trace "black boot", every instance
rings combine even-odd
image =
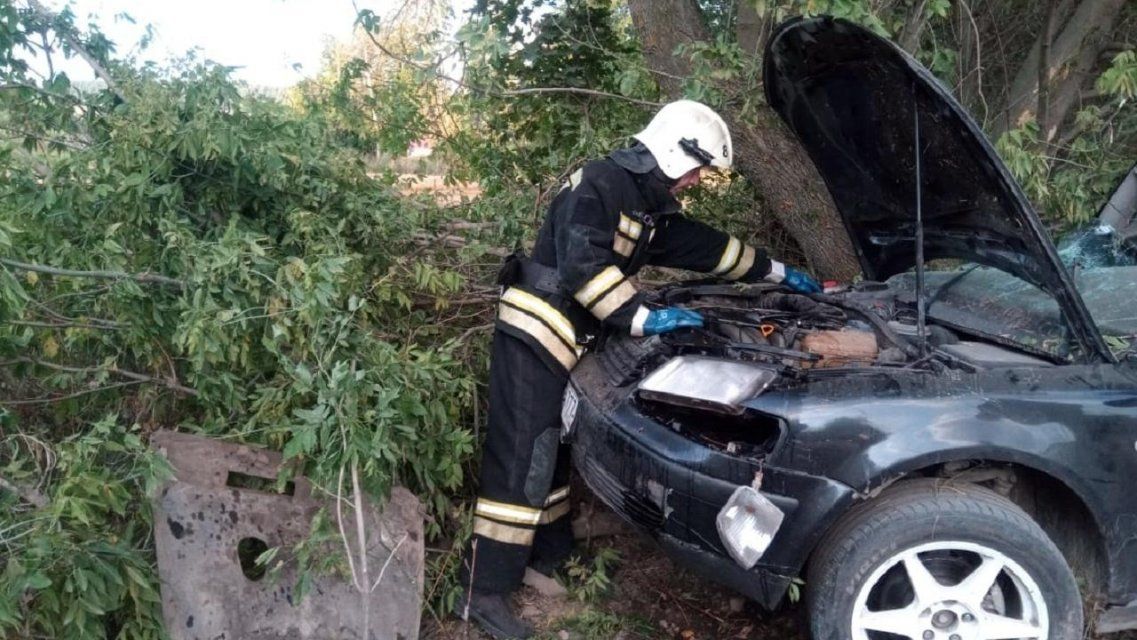
[[[463,620],[473,619],[496,640],[523,640],[533,637],[534,628],[514,614],[505,594],[472,591],[468,600],[462,597],[455,605],[455,613]]]

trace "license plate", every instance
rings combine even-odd
[[[567,440],[570,435],[579,405],[579,396],[577,392],[571,384],[566,386],[561,411],[561,434],[562,440]]]

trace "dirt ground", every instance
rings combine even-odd
[[[529,587],[523,587],[515,601],[523,616],[539,629],[541,638],[564,640],[619,638],[625,640],[653,638],[671,638],[683,640],[734,639],[743,640],[756,639],[803,640],[807,639],[797,606],[778,613],[765,613],[758,606],[739,597],[731,591],[709,583],[675,566],[652,540],[634,532],[595,541],[599,545],[614,548],[620,553],[621,561],[612,575],[613,583],[608,593],[591,604],[580,602],[572,596],[546,597]],[[473,626],[451,618],[443,621],[424,620],[422,638],[430,640],[484,640],[488,638]]]
[[[620,533],[580,541],[580,546],[594,549],[608,547],[618,552],[620,560],[610,575],[613,583],[603,595],[585,603],[570,594],[548,598],[527,585],[516,594],[515,604],[523,617],[535,625],[540,640],[630,640],[653,639],[682,640],[809,640],[803,605],[785,604],[778,612],[769,612],[731,591],[693,575],[673,563],[652,539],[621,524]],[[473,624],[467,624],[451,616],[442,621],[424,618],[421,636],[425,640],[490,640]],[[617,518],[589,494],[585,504],[576,504],[578,513],[600,510],[609,523]],[[1137,640],[1137,631],[1105,636],[1086,635],[1089,640]]]
[[[711,583],[682,569],[671,561],[651,538],[632,529],[610,511],[576,478],[573,485],[573,495],[579,498],[574,506],[577,515],[578,548],[583,550],[609,548],[617,551],[619,559],[612,570],[606,571],[612,583],[603,594],[588,602],[580,601],[573,592],[559,597],[547,597],[527,585],[517,593],[515,604],[524,617],[537,627],[540,638],[547,640],[629,640],[652,639],[701,640],[723,639],[742,640],[807,640],[808,636],[802,618],[801,607],[789,605],[779,612],[769,613],[730,590]],[[427,640],[489,640],[474,624],[468,625],[452,616],[440,621],[424,617],[421,637]],[[601,534],[585,538],[586,530]]]

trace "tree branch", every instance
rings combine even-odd
[[[75,328],[105,330],[118,330],[123,327],[120,325],[112,325],[94,324],[79,322],[69,322],[65,321],[61,322],[49,322],[29,320],[10,320],[6,322],[12,325],[54,329]]]
[[[467,88],[499,97],[510,97],[523,95],[547,93],[566,93],[587,95],[617,99],[641,105],[656,107],[663,106],[660,102],[637,99],[608,92],[583,88],[563,87],[549,87],[527,88],[499,91],[491,91],[472,87],[463,83]]]
[[[139,381],[128,381],[110,385],[87,389],[61,396],[27,399],[14,400],[0,399],[0,404],[10,405],[14,406],[19,405],[45,404],[67,400],[103,391],[141,384]]]
[[[915,55],[918,49],[921,35],[927,23],[926,6],[927,0],[917,0],[914,6],[910,8],[906,21],[898,41],[901,47],[911,54]]]
[[[43,143],[59,145],[77,151],[83,151],[89,149],[90,141],[77,142],[59,138],[55,138],[42,135],[27,131],[4,126],[0,126],[0,130],[10,133],[12,137],[7,139],[33,139]]]
[[[0,91],[23,90],[28,90],[49,97],[61,99],[74,103],[82,102],[74,96],[66,94],[50,91],[34,85],[26,83],[5,83],[0,85]]]
[[[132,274],[120,271],[82,270],[72,270],[21,262],[0,257],[0,263],[21,271],[29,271],[60,276],[118,280],[127,279],[146,284],[158,284],[172,286],[183,290],[189,286],[187,282],[147,272],[136,274]]]
[[[966,0],[959,0],[959,4],[969,21],[974,38],[975,72],[974,90],[983,107],[983,115],[982,122],[983,128],[987,127],[990,110],[983,89],[983,75],[982,46],[979,26],[969,5]],[[965,74],[960,72],[961,80],[960,90],[962,95],[966,86],[965,82],[970,73]],[[965,26],[960,29],[966,30]],[[966,39],[961,37],[961,41]]]
[[[114,93],[121,101],[125,102],[125,98],[106,69],[74,34],[68,30],[56,30],[61,39],[85,61],[95,73],[97,77],[103,80],[106,84],[108,89]],[[57,16],[45,7],[37,0],[27,0],[29,7],[44,20],[49,23],[54,22]]]
[[[107,320],[99,318],[88,318],[84,320],[66,316],[52,309],[45,304],[35,300],[30,300],[31,304],[48,316],[58,322],[57,327],[60,324],[71,326],[87,324],[93,325],[94,328],[111,329],[117,329],[124,328],[125,325],[111,320]]]
[[[28,357],[22,357],[11,360],[0,362],[0,366],[8,366],[20,363],[25,363],[67,373],[98,373],[105,372],[124,377],[140,383],[154,383],[179,392],[196,397],[199,393],[195,389],[183,386],[174,379],[152,376],[122,369],[115,367],[77,367],[43,361]]]

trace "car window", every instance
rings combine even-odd
[[[1068,270],[1073,274],[1075,284],[1097,326],[1111,349],[1116,354],[1130,349],[1134,344],[1137,333],[1137,253],[1131,239],[1122,239],[1108,226],[1094,225],[1069,233],[1059,244],[1059,253]]]
[[[1065,235],[1058,244],[1059,254],[1065,266],[1072,271],[1117,266],[1137,266],[1137,249],[1134,245],[1133,238],[1122,238],[1110,227],[1094,223]]]
[[[1075,283],[1092,317],[1112,350],[1116,352],[1129,347],[1137,333],[1137,266],[1111,266],[1105,267],[1074,269]]]

